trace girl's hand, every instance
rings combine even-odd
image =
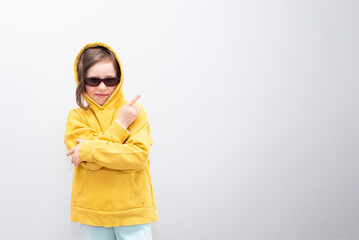
[[[71,164],[72,162],[75,166],[75,167],[79,166],[80,162],[79,155],[79,150],[81,143],[85,140],[77,139],[76,138],[76,142],[79,143],[79,144],[70,150],[66,155],[68,156],[72,154]]]
[[[133,104],[139,99],[141,95],[136,95],[136,96],[121,108],[118,115],[117,119],[126,130],[130,124],[136,119],[140,111],[140,106],[137,106]]]

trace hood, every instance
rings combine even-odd
[[[99,42],[93,42],[95,43],[90,43],[85,45],[80,51],[77,55],[75,60],[74,67],[74,71],[76,83],[78,86],[79,82],[77,71],[77,68],[80,57],[85,50],[92,47],[96,47],[99,46],[104,47],[111,51],[114,55],[119,65],[121,73],[120,82],[110,97],[106,102],[105,104],[101,106],[94,101],[88,96],[86,92],[84,94],[84,99],[91,109],[96,110],[100,110],[112,108],[117,108],[125,104],[125,101],[124,96],[122,90],[123,80],[124,76],[122,67],[121,62],[115,51],[109,46],[103,43]]]

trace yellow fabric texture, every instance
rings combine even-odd
[[[122,92],[123,72],[121,63],[117,55],[110,46],[103,43],[96,42],[85,45],[78,54],[75,60],[74,69],[76,82],[78,85],[77,67],[80,56],[84,50],[91,47],[102,46],[113,52],[119,64],[121,71],[121,77],[119,85],[104,105],[100,106],[85,93],[84,98],[90,108],[86,109],[78,108],[69,111],[65,132],[65,144],[68,150],[76,146],[76,139],[86,140],[81,145],[79,151],[80,166],[74,168],[71,202],[71,221],[95,226],[114,227],[150,223],[158,220],[157,212],[150,174],[149,152],[153,142],[150,132],[150,127],[147,116],[142,106],[137,103],[141,108],[140,112],[136,119],[128,128],[129,133],[115,121],[121,107],[127,103]]]

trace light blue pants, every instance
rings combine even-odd
[[[150,223],[146,224],[134,225],[129,226],[107,227],[89,226],[91,225],[80,224],[81,236],[81,240],[152,240],[152,236],[151,227]]]

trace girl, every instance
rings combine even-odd
[[[150,133],[150,127],[145,111],[136,101],[140,96],[138,95],[127,103],[122,92],[123,73],[120,61],[116,53],[106,44],[96,42],[85,45],[76,57],[74,67],[75,79],[77,84],[76,95],[76,101],[80,108],[73,109],[69,113],[65,133],[65,144],[68,150],[67,156],[72,155],[72,162],[75,166],[72,189],[70,221],[81,223],[81,234],[85,240],[99,239],[104,240],[111,239],[152,239],[150,223],[158,220],[157,212],[150,174],[149,152],[153,142]],[[87,103],[85,107],[83,100]]]

